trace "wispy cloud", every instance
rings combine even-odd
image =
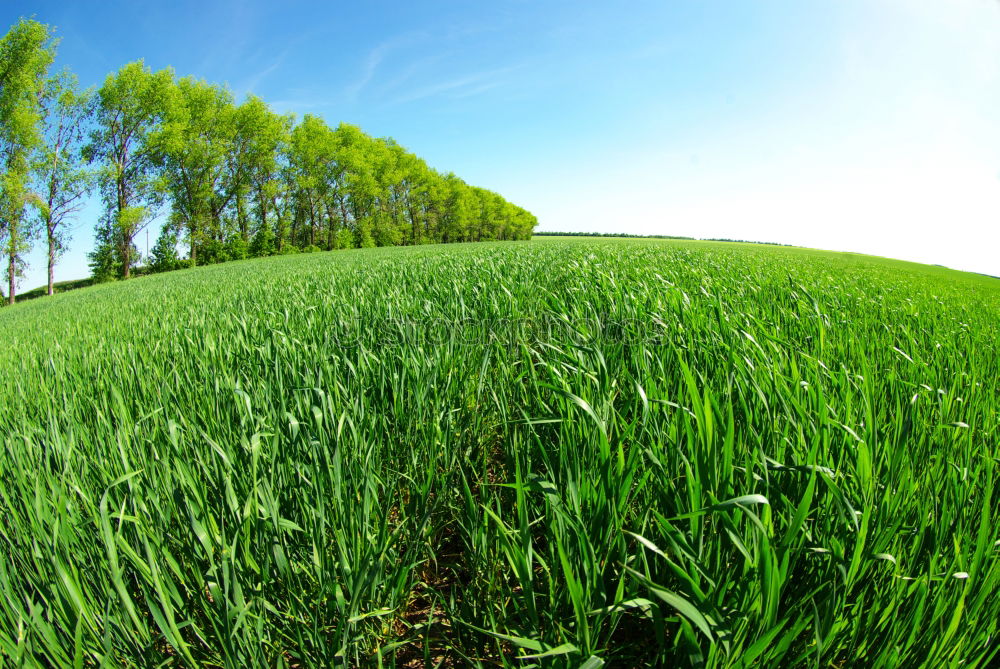
[[[253,93],[263,80],[279,68],[283,64],[289,53],[289,49],[286,49],[268,66],[257,72],[242,82],[240,89],[244,94],[248,94]]]
[[[242,62],[257,33],[259,14],[250,4],[232,0],[226,5],[216,5],[211,10],[211,15],[214,20],[221,14],[226,17],[225,30],[219,32],[211,46],[204,53],[202,60],[195,69],[198,74],[214,71],[221,67],[227,69],[233,67]],[[156,23],[162,19],[150,15],[146,29],[151,33],[158,32],[162,27]]]
[[[472,97],[502,86],[508,82],[504,81],[490,81],[477,86],[466,87],[457,92],[450,93],[450,97],[457,99]]]
[[[326,109],[336,106],[337,101],[325,98],[309,96],[303,97],[294,97],[268,101],[269,106],[277,112],[282,114],[290,112],[298,116],[304,113],[315,113],[317,110]]]
[[[384,96],[398,90],[412,80],[416,79],[449,56],[448,51],[421,57],[410,61],[405,67],[390,78],[386,78],[373,88],[373,92]]]
[[[380,66],[391,52],[421,41],[428,37],[425,32],[403,34],[382,42],[375,46],[367,55],[363,63],[361,73],[357,80],[345,88],[345,95],[350,102],[356,102],[360,94],[374,79]]]
[[[444,95],[451,98],[457,98],[470,97],[500,86],[506,83],[504,76],[520,68],[520,66],[512,66],[479,72],[424,86],[411,91],[395,99],[393,104],[402,104],[430,97]]]

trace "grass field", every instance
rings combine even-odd
[[[782,247],[696,242],[562,238],[506,243],[371,249],[236,262],[73,291],[0,310],[0,653],[3,666],[444,666],[981,667],[996,661],[1000,595],[1000,502],[995,483],[1000,455],[1000,280],[889,260]]]

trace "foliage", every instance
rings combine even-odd
[[[54,268],[58,259],[67,248],[70,237],[69,223],[81,209],[94,184],[94,174],[87,168],[82,152],[88,126],[94,111],[92,90],[79,91],[76,76],[64,69],[46,81],[41,99],[42,112],[41,121],[43,141],[37,145],[34,158],[33,175],[38,193],[37,211],[40,227],[44,233],[48,250],[48,293],[54,293]]]
[[[229,254],[229,249],[227,244],[222,240],[210,237],[202,242],[200,246],[201,250],[201,258],[200,262],[203,264],[215,264],[228,261],[232,259]]]
[[[174,78],[170,69],[154,73],[140,60],[123,66],[118,72],[109,75],[97,93],[96,123],[84,152],[89,161],[99,163],[99,184],[106,215],[98,222],[97,236],[107,241],[114,256],[113,266],[120,268],[122,278],[128,278],[138,257],[134,245],[135,236],[149,223],[161,200],[155,170],[155,154],[150,142],[151,134],[163,116],[162,103]]]
[[[205,254],[204,263],[218,262],[223,253],[219,250],[223,242],[222,215],[241,185],[239,181],[231,179],[227,163],[236,158],[235,146],[237,129],[235,122],[236,109],[230,93],[224,88],[188,77],[166,83],[160,105],[162,121],[150,131],[149,144],[154,161],[158,165],[170,196],[175,218],[182,223],[191,251],[192,264],[196,264],[199,249]]]
[[[30,248],[35,229],[27,215],[26,208],[29,203],[38,204],[40,200],[29,189],[31,153],[41,141],[40,129],[42,110],[39,102],[42,98],[48,69],[54,57],[54,45],[49,27],[31,19],[21,19],[0,40],[0,257],[5,255],[7,260],[8,299],[12,304],[15,298],[16,283],[24,268],[24,255]]]
[[[532,666],[996,667],[1000,579],[996,490],[1000,283],[984,277],[874,258],[776,247],[648,240],[553,239],[528,243],[409,247],[262,259],[90,288],[0,311],[0,405],[17,409],[0,413],[0,508],[5,557],[0,563],[0,654],[11,666]]]
[[[260,226],[251,243],[249,249],[249,256],[256,258],[274,255],[276,251],[274,234],[269,224]]]
[[[354,245],[354,235],[348,228],[342,228],[337,231],[335,238],[335,248],[342,249],[352,248]]]
[[[233,234],[226,242],[226,254],[230,260],[242,260],[250,257],[249,244],[247,240],[240,234]]]
[[[164,225],[150,254],[150,271],[155,272],[163,272],[179,269],[185,265],[177,252],[178,238],[173,225]]]
[[[95,229],[94,249],[88,253],[89,265],[94,283],[102,283],[116,279],[123,274],[121,260],[117,245],[116,232],[106,213],[103,215]]]

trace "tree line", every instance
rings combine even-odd
[[[658,234],[647,235],[628,233],[620,233],[565,231],[540,231],[533,233],[538,236],[560,236],[585,237],[635,238],[664,239],[677,240],[695,240],[695,237]]]
[[[625,238],[663,239],[674,240],[707,241],[782,246],[792,246],[794,245],[774,242],[724,238],[698,238],[687,236],[656,234],[649,235],[628,233],[585,232],[565,231],[537,231],[532,234],[539,236],[597,237]]]
[[[4,171],[0,186],[0,258],[4,258],[9,302],[13,303],[27,254],[39,239],[48,250],[48,295],[54,292],[54,267],[71,242],[69,225],[92,193],[99,193],[102,208],[95,229],[95,247],[88,255],[95,282],[244,258],[313,251],[431,243],[529,239],[537,222],[532,214],[488,190],[471,186],[452,173],[439,172],[389,138],[373,138],[349,123],[331,127],[319,116],[279,114],[253,94],[238,103],[226,86],[177,75],[169,68],[154,72],[140,60],[124,65],[99,87],[82,90],[70,71],[50,72],[58,44],[49,25],[23,18],[0,41],[0,157]],[[145,259],[137,247],[138,236],[159,216],[164,220],[154,247]]]

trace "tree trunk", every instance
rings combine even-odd
[[[48,285],[47,294],[51,297],[54,293],[54,276],[55,254],[55,245],[56,241],[52,233],[51,227],[49,227],[48,242]]]
[[[244,197],[242,193],[240,193],[236,196],[236,200],[238,223],[242,239],[246,242],[249,241],[249,228],[244,206]]]
[[[9,257],[8,272],[8,304],[12,306],[15,302],[15,296],[16,288],[15,283],[16,267],[15,256],[12,252]]]
[[[275,230],[276,248],[279,253],[283,250],[284,244],[284,237],[281,218],[282,214],[280,209],[278,206],[276,198],[272,198],[272,209],[274,209],[276,221]]]
[[[259,191],[260,222],[260,228],[263,229],[267,224],[267,200],[262,191]]]
[[[418,221],[412,206],[408,204],[407,208],[408,210],[411,222],[412,237],[411,242],[414,245],[418,245],[419,231]]]
[[[128,200],[125,180],[122,175],[124,172],[127,161],[127,157],[119,162],[119,175],[117,179],[117,217],[115,234],[124,239],[125,235],[122,226],[122,215],[128,205]],[[121,257],[123,264],[123,278],[126,279],[130,278],[130,252],[131,240],[129,239],[124,242],[121,249]]]
[[[48,244],[48,296],[54,295],[54,270],[56,251],[56,238],[55,236],[57,223],[53,219],[52,212],[54,208],[57,192],[56,163],[56,158],[54,157],[52,177],[49,184],[48,211],[45,217],[46,228]],[[59,144],[57,141],[55,156],[58,156]]]
[[[196,232],[193,225],[189,237],[189,258],[191,267],[195,267],[197,264],[196,257],[197,259],[197,247]]]
[[[315,215],[315,204],[310,195],[309,206],[309,233],[310,247],[315,246],[315,230],[316,226]]]
[[[348,215],[343,196],[339,200],[339,207],[341,214],[341,225],[346,228],[348,228]]]
[[[329,201],[325,201],[324,204],[328,221],[328,235],[327,250],[334,250],[337,246],[337,241],[336,237],[337,229],[335,217],[330,205]]]

